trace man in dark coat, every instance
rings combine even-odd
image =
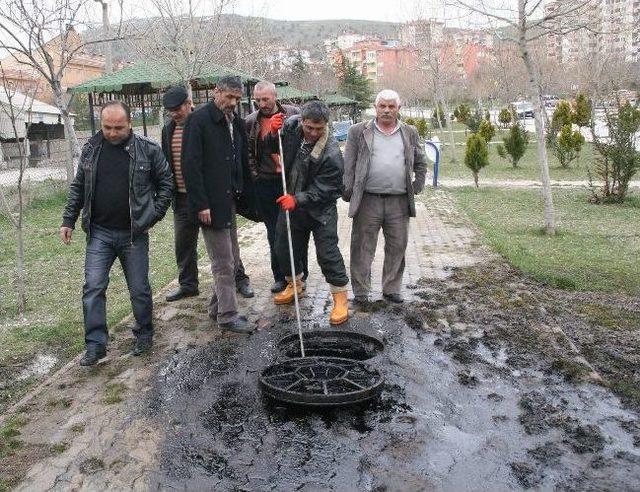
[[[170,120],[162,129],[162,148],[166,158],[172,167],[176,187],[176,191],[173,203],[174,221],[175,249],[176,260],[179,271],[178,279],[179,287],[169,293],[165,298],[170,302],[199,294],[198,286],[197,245],[199,229],[199,224],[195,223],[190,216],[185,183],[183,178],[181,156],[183,131],[185,122],[193,110],[193,104],[186,89],[180,85],[168,89],[163,96],[163,105],[169,114]],[[246,299],[254,296],[240,256],[235,219],[233,220],[232,236],[234,249],[235,277],[237,291]]]
[[[86,352],[79,365],[92,366],[106,355],[108,336],[106,317],[106,294],[111,266],[118,258],[125,274],[136,324],[133,330],[136,341],[132,354],[139,355],[151,350],[153,333],[152,314],[152,295],[148,277],[149,267],[149,229],[164,217],[173,195],[173,180],[169,166],[158,145],[145,137],[134,134],[131,128],[131,116],[129,106],[119,101],[111,101],[104,105],[101,112],[101,130],[84,145],[75,178],[71,184],[60,230],[61,240],[66,244],[70,243],[77,218],[82,210],[82,227],[87,235],[85,266],[85,280],[82,299],[83,306]]]
[[[287,287],[273,298],[276,304],[290,304],[294,298],[293,276],[291,271],[285,212],[289,210],[291,221],[291,231],[296,272],[296,287],[300,296],[305,286],[299,273],[302,266],[299,252],[306,249],[310,235],[313,234],[319,264],[325,278],[329,284],[334,303],[329,320],[334,326],[348,320],[347,287],[349,281],[341,253],[338,247],[336,200],[342,193],[343,161],[339,146],[328,130],[329,108],[321,101],[310,101],[303,106],[300,115],[289,118],[284,123],[284,115],[272,118],[271,129],[269,140],[272,150],[277,151],[278,147],[277,133],[281,128],[285,170],[287,177],[287,192],[276,200],[282,209],[277,223],[276,246],[279,262],[287,280]]]
[[[243,315],[239,317],[234,276],[234,257],[232,233],[236,211],[236,200],[243,192],[243,174],[248,172],[248,159],[246,130],[244,122],[233,112],[243,96],[241,80],[237,77],[225,76],[219,80],[213,92],[214,100],[193,112],[186,122],[184,133],[182,154],[183,172],[192,219],[200,224],[211,265],[214,282],[214,290],[209,306],[209,315],[216,320],[221,328],[241,333],[250,333],[254,329]]]
[[[254,182],[255,194],[261,217],[266,227],[271,256],[271,266],[274,282],[271,291],[275,293],[280,292],[286,287],[285,277],[279,264],[275,248],[276,226],[280,208],[276,203],[277,198],[282,195],[282,184],[280,170],[280,159],[279,154],[270,152],[265,147],[264,141],[270,132],[271,119],[276,114],[281,113],[288,117],[299,113],[298,107],[281,104],[277,99],[276,87],[272,82],[262,81],[255,85],[253,97],[258,109],[249,115],[246,119],[249,147],[249,165]],[[303,273],[307,272],[306,255],[303,259]]]

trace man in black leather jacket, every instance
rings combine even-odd
[[[289,117],[285,123],[282,113],[272,117],[270,133],[264,144],[271,146],[272,153],[278,151],[277,131],[281,129],[285,171],[287,176],[287,192],[276,200],[282,210],[278,218],[276,234],[276,251],[287,282],[286,288],[274,296],[275,304],[287,304],[293,302],[294,294],[288,244],[285,212],[289,210],[298,295],[303,291],[301,251],[305,251],[311,234],[313,235],[319,265],[332,293],[334,304],[329,319],[332,325],[342,324],[348,320],[347,290],[349,281],[341,253],[338,247],[336,199],[342,194],[343,158],[338,144],[329,131],[328,123],[330,113],[328,107],[320,101],[310,101],[303,106],[300,115]]]
[[[136,325],[133,331],[136,338],[134,356],[150,351],[153,335],[152,312],[152,294],[148,279],[149,261],[149,229],[164,216],[171,202],[174,186],[171,171],[160,147],[149,139],[136,135],[132,132],[129,106],[119,101],[110,101],[102,108],[101,117],[102,130],[92,137],[83,147],[75,179],[71,184],[60,230],[61,241],[70,244],[75,223],[82,209],[82,228],[87,236],[85,267],[85,283],[83,289],[83,305],[86,351],[79,364],[87,366],[92,365],[105,356],[108,337],[106,321],[106,291],[109,281],[109,271],[117,257],[120,261],[127,280]]]

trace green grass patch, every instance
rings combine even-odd
[[[587,190],[557,190],[553,192],[558,234],[554,238],[541,233],[544,222],[542,193],[538,190],[485,188],[475,189],[466,187],[449,190],[462,209],[481,231],[487,243],[518,269],[542,282],[555,287],[574,290],[618,292],[636,296],[640,293],[640,201],[636,196],[623,205],[594,205],[587,202]]]
[[[0,366],[15,366],[15,360],[29,361],[36,353],[55,354],[59,359],[59,366],[84,348],[81,295],[84,276],[84,258],[86,241],[78,220],[71,245],[65,246],[60,241],[58,233],[67,192],[57,184],[43,183],[33,188],[25,218],[25,260],[27,280],[27,304],[26,321],[17,319],[17,303],[15,295],[15,268],[16,236],[14,227],[5,216],[0,215],[0,284]],[[150,233],[150,282],[154,292],[176,277],[172,212],[169,210],[165,219],[156,225]],[[117,260],[112,268],[110,284],[107,293],[107,320],[110,327],[131,312],[129,296],[123,272]],[[29,384],[21,384],[19,388],[13,384],[0,390],[0,412],[28,390]],[[205,255],[202,243],[201,256]]]
[[[26,417],[19,415],[15,415],[8,418],[0,429],[0,459],[14,454],[14,452],[22,446],[22,442],[16,437],[20,437],[21,429],[29,422]]]
[[[105,390],[105,394],[103,400],[105,404],[114,404],[119,403],[123,401],[123,394],[129,389],[126,385],[122,383],[115,383],[106,385]]]
[[[480,187],[483,179],[510,180],[540,180],[540,170],[537,152],[536,134],[529,133],[530,142],[526,152],[515,169],[509,161],[501,158],[497,153],[497,143],[502,143],[502,138],[508,131],[496,127],[496,134],[489,145],[489,165],[480,171]],[[465,126],[458,123],[453,124],[455,147],[456,162],[453,162],[453,153],[449,145],[450,139],[447,128],[441,135],[438,129],[431,134],[437,136],[443,144],[439,174],[440,179],[472,179],[471,171],[464,165],[464,150],[467,137],[464,132]],[[548,157],[551,179],[562,181],[586,181],[588,177],[588,170],[594,168],[595,162],[594,147],[589,143],[585,143],[579,158],[571,163],[568,169],[563,168],[557,158],[548,150]]]
[[[50,450],[52,454],[61,454],[65,452],[69,447],[69,443],[65,442],[60,442],[52,445],[51,444]]]

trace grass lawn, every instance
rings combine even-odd
[[[471,187],[448,189],[462,209],[481,231],[487,243],[518,269],[540,281],[556,287],[580,290],[618,292],[636,296],[640,295],[640,196],[631,196],[624,205],[592,205],[587,202],[586,190],[554,190],[554,201],[558,234],[555,238],[543,235],[543,202],[540,190],[502,189],[481,186],[478,190]]]
[[[490,164],[480,172],[480,183],[485,179],[514,180],[539,180],[540,174],[537,153],[537,145],[535,134],[529,133],[530,142],[527,151],[519,163],[517,168],[513,168],[510,162],[497,156],[496,143],[502,143],[502,137],[508,131],[496,128],[496,134],[489,146],[489,154]],[[559,162],[551,152],[548,153],[551,180],[579,181],[586,181],[588,177],[587,170],[594,167],[594,151],[591,144],[585,143],[580,157],[571,163],[568,169],[562,168]],[[442,158],[439,170],[439,178],[444,179],[472,179],[471,171],[464,165],[464,145],[456,145],[455,149],[457,161],[452,163],[452,155],[448,130],[446,127],[441,135],[439,129],[433,130],[432,136],[437,135],[445,145],[442,150]],[[455,143],[464,144],[466,140],[464,129],[467,127],[454,121],[453,126]]]
[[[23,367],[31,362],[35,354],[49,354],[58,358],[57,366],[68,360],[82,350],[84,345],[81,300],[85,244],[85,236],[78,221],[71,245],[65,246],[60,241],[58,233],[67,192],[59,187],[44,183],[42,187],[48,187],[49,193],[42,193],[30,203],[26,217],[25,251],[27,272],[27,308],[26,321],[18,320],[15,293],[15,230],[6,217],[0,216],[0,340],[0,381],[8,375],[19,375]],[[150,234],[150,280],[154,292],[177,276],[173,247],[173,221],[170,209],[165,219],[155,226]],[[107,295],[108,324],[112,326],[131,311],[129,297],[121,267],[115,262]],[[14,389],[0,389],[0,411],[18,397]],[[28,386],[31,380],[26,378],[24,386]]]

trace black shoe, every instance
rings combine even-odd
[[[279,281],[275,281],[270,290],[271,290],[272,293],[278,293],[282,291],[286,288],[287,284],[288,283],[284,280],[277,280]]]
[[[198,289],[192,290],[184,289],[183,287],[179,287],[171,292],[166,296],[166,301],[170,302],[180,300],[180,299],[199,295]]]
[[[369,297],[366,295],[355,295],[353,299],[353,303],[359,305],[365,305],[369,303]]]
[[[249,284],[243,284],[237,287],[237,291],[242,297],[247,298],[251,298],[255,296],[254,292],[250,286]]]
[[[144,337],[137,338],[132,352],[134,356],[139,356],[146,353],[150,352],[153,344],[152,338]]]
[[[106,351],[102,350],[87,350],[86,352],[79,362],[79,366],[91,366],[95,365],[98,361],[106,356]]]
[[[393,294],[383,294],[383,298],[388,301],[394,303],[399,304],[404,302],[403,298],[400,294],[396,293],[391,293]]]
[[[236,333],[247,334],[251,333],[255,330],[255,326],[249,323],[247,319],[243,316],[239,316],[234,320],[229,322],[223,323],[219,323],[219,325],[223,330],[227,330],[232,331]]]

